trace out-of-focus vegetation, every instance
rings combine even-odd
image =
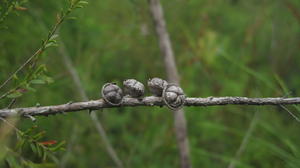
[[[260,1],[238,0],[178,0],[172,1],[162,0],[168,29],[171,37],[183,88],[188,96],[234,96],[265,97],[300,96],[300,56],[299,52],[300,42],[300,0],[264,0]],[[63,45],[70,56],[82,80],[83,86],[90,99],[99,99],[101,86],[106,82],[114,81],[120,84],[124,79],[135,78],[145,83],[149,77],[165,77],[164,69],[153,25],[149,13],[147,1],[127,0],[106,0],[102,1],[90,1],[86,7],[72,13],[78,19],[65,21],[59,30],[58,45]],[[256,112],[257,122],[243,153],[236,161],[237,167],[248,168],[253,167],[274,168],[279,167],[296,168],[300,167],[300,124],[281,107],[224,106],[220,107],[190,107],[185,109],[188,125],[192,163],[194,167],[208,167],[213,168],[226,167],[234,157]],[[179,167],[178,153],[173,128],[173,115],[167,108],[138,107],[110,109],[96,112],[104,127],[114,148],[126,167]],[[66,1],[44,1],[32,0],[21,4],[21,8],[12,8],[1,23],[0,38],[0,81],[3,82],[37,50],[57,20],[57,13],[68,6]],[[28,119],[21,119],[16,126],[21,130],[27,130],[36,124],[40,130],[46,130],[42,141],[53,140],[66,143],[67,151],[57,153],[58,163],[64,162],[65,167],[115,167],[102,142],[91,122],[87,111],[47,117],[38,117],[35,123]],[[81,100],[78,92],[66,68],[58,47],[50,48],[38,59],[37,64],[46,66],[42,74],[52,77],[54,82],[42,85],[37,81],[31,83],[33,89],[24,92],[22,96],[17,98],[14,107],[57,104]],[[16,85],[16,78],[0,90],[1,95]],[[25,150],[22,156],[37,162],[43,161],[33,159],[33,150]],[[1,109],[7,107],[13,97],[0,100]],[[8,146],[12,148],[18,143],[13,135]],[[293,106],[288,109],[300,117],[300,112]],[[28,67],[18,75],[18,79],[26,76]]]

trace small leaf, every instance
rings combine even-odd
[[[18,167],[18,164],[15,158],[11,155],[6,158],[6,162],[8,163],[9,167]]]
[[[37,150],[35,145],[33,144],[35,143],[30,143],[30,146],[33,152],[33,153],[37,154]]]
[[[39,79],[34,79],[36,80],[31,80],[30,83],[35,84],[43,84],[47,83],[43,80]]]
[[[76,20],[78,18],[74,17],[69,17],[66,19],[72,20]]]
[[[81,5],[77,5],[76,8],[83,8],[83,6]]]
[[[53,78],[50,77],[45,75],[42,75],[40,78],[46,82],[47,84],[52,83],[54,82]]]
[[[28,85],[27,84],[26,89],[33,92],[36,92],[36,89],[33,88]]]
[[[37,125],[35,125],[29,128],[25,131],[24,131],[22,136],[27,135],[28,135],[34,131],[37,127]]]
[[[54,147],[48,149],[52,150],[50,151],[55,151],[59,150],[63,148],[62,146],[67,142],[63,141],[61,142]]]
[[[61,19],[61,18],[60,14],[56,14],[56,20],[58,23]]]
[[[16,5],[15,10],[24,11],[28,10],[27,9],[27,8],[21,6],[17,6]]]
[[[25,142],[25,141],[26,140],[22,139],[18,141],[18,144],[17,142],[15,149],[16,147],[16,150],[20,149],[24,146]]]
[[[53,43],[57,44],[57,41],[53,39],[51,39],[47,42],[49,43]]]
[[[27,165],[31,168],[55,168],[58,166],[56,164],[52,163],[46,163],[48,162],[44,163],[37,163],[29,162],[31,163]]]
[[[79,1],[78,5],[79,4],[85,5],[90,4],[86,1]]]
[[[42,149],[41,148],[37,143],[36,147],[37,145],[37,152],[39,157],[42,157]]]
[[[13,76],[13,77],[16,81],[17,80],[19,79],[15,73]]]
[[[38,140],[42,138],[44,136],[45,132],[46,131],[42,131],[38,133],[32,137],[34,140]]]
[[[41,64],[41,66],[40,64],[36,70],[35,69],[35,74],[40,73],[47,71],[47,68],[45,64]]]
[[[46,145],[47,146],[48,145],[52,145],[57,143],[57,141],[55,140],[51,140],[47,141],[39,142],[39,144]]]
[[[24,88],[20,88],[20,89],[15,90],[19,92],[21,93],[24,93],[28,91],[28,90]]]
[[[49,40],[49,41],[54,40],[60,35],[57,34],[55,34],[51,36]]]
[[[47,150],[46,152],[44,148],[42,151],[43,151],[42,160],[45,161],[46,161],[47,157]]]
[[[7,95],[8,98],[17,98],[23,95],[22,94],[22,93],[15,91],[17,92],[10,93],[12,94]]]
[[[51,42],[49,44],[48,42],[45,46],[45,48],[54,47],[59,46],[55,43]]]

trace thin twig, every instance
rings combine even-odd
[[[12,108],[14,104],[15,104],[17,99],[15,98],[11,100],[11,101],[7,107],[8,109]]]
[[[4,124],[2,125],[1,123],[0,132],[0,159],[2,162],[7,153],[7,148],[5,144],[7,144],[9,140],[11,133],[15,130],[17,132],[21,132],[17,127],[16,129],[15,125],[18,120],[12,118],[11,123],[5,119],[0,117],[0,120],[3,121]]]
[[[280,107],[287,111],[297,122],[300,122],[300,119],[294,114],[292,113],[294,112],[292,112],[285,107],[286,106],[280,105]]]
[[[69,72],[74,83],[76,87],[76,89],[79,93],[82,100],[87,101],[88,101],[88,96],[87,96],[85,91],[84,90],[79,76],[76,70],[73,65],[72,61],[71,61],[70,57],[66,51],[64,44],[63,42],[59,47],[59,51],[63,58],[63,61],[66,67]],[[100,121],[95,113],[91,113],[90,116],[90,117],[94,124],[100,136],[104,143],[104,145],[109,155],[115,163],[118,168],[122,168],[124,167],[122,162],[119,158],[116,152],[112,146],[102,125]]]
[[[157,106],[161,107],[165,105],[161,97],[149,96],[150,97],[145,97],[141,99],[131,98],[123,98],[121,105],[111,105],[107,103],[102,99],[96,100],[92,100],[84,102],[80,102],[68,103],[59,105],[32,107],[19,108],[9,109],[0,109],[0,117],[19,116],[25,117],[29,115],[32,116],[45,116],[65,113],[66,112],[72,112],[86,110],[97,110],[107,108],[129,107],[142,106]],[[209,106],[232,105],[285,105],[300,104],[300,97],[288,98],[276,97],[278,98],[258,98],[236,97],[216,97],[200,98],[196,98],[188,97],[185,102],[185,106]]]
[[[42,50],[40,47],[32,56],[27,59],[27,61],[24,61],[26,62],[22,64],[15,72],[10,75],[8,79],[1,84],[0,89],[1,90],[14,76],[15,75],[22,70],[25,66],[29,64],[33,59],[34,58],[39,54],[40,54]]]
[[[167,76],[169,82],[175,83],[179,84],[180,83],[173,50],[170,38],[166,26],[163,9],[160,3],[160,0],[149,0],[149,4],[150,12],[152,16],[157,36],[158,36],[159,44],[162,55]],[[174,125],[177,143],[179,148],[180,160],[181,168],[188,168],[192,167],[191,162],[189,150],[189,143],[187,133],[187,122],[184,113],[183,109],[173,110],[174,118]]]
[[[1,117],[0,118],[1,122],[2,121],[12,128],[17,132],[20,133],[24,133],[20,130],[16,127],[16,126],[5,119]]]
[[[16,123],[11,123],[7,120],[1,117],[0,118],[1,122],[2,121],[11,128],[21,135],[25,134],[24,133],[24,132],[19,129],[14,125]],[[49,152],[53,153],[53,151],[52,151],[44,145],[40,143],[32,137],[30,136],[28,136],[29,140],[32,142],[36,143],[37,145],[45,150],[47,150]],[[51,159],[56,159],[54,158],[53,158]]]
[[[257,124],[258,118],[259,120],[259,114],[257,110],[256,112],[255,112],[250,124],[249,128],[248,128],[246,133],[236,153],[234,157],[234,159],[232,159],[228,167],[229,168],[235,168],[236,162],[238,160],[239,160],[242,154],[246,148],[246,144],[247,145],[252,134]]]
[[[67,144],[66,150],[63,156],[61,157],[60,162],[60,163],[59,167],[61,168],[65,168],[66,166],[67,161],[68,157],[70,157],[72,153],[72,148],[75,144],[75,142],[78,137],[77,134],[78,136],[77,130],[78,132],[78,125],[75,125],[72,129],[72,134],[71,132],[70,137],[68,141],[68,146]]]
[[[57,22],[55,23],[53,27],[49,32],[47,37],[45,41],[44,40],[40,48],[31,56],[14,72],[8,77],[8,79],[3,82],[0,86],[0,90],[18,73],[25,67],[35,58],[39,55],[43,53],[43,52],[46,48],[46,46],[56,32],[59,27],[68,16],[71,12],[74,8],[75,9],[77,1],[75,4],[71,4],[71,6],[67,9],[65,13],[61,13],[63,14],[61,16],[57,18]],[[11,92],[9,91],[1,96],[0,99],[4,98],[6,96]]]
[[[295,4],[294,4],[288,0],[284,0],[284,2],[288,9],[292,14],[298,22],[299,24],[300,22],[300,13],[299,8],[298,10],[295,6]]]

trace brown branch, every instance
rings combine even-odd
[[[295,6],[295,5],[288,0],[284,0],[285,4],[289,10],[299,23],[300,23],[300,12]]]
[[[58,51],[62,58],[62,61],[70,75],[71,79],[72,79],[77,91],[78,91],[80,97],[81,97],[82,101],[87,101],[89,100],[87,95],[82,84],[78,73],[74,66],[72,61],[63,41],[61,39],[61,43],[58,47]],[[105,147],[109,155],[115,163],[117,168],[122,168],[124,167],[122,162],[119,158],[116,152],[110,142],[104,128],[102,124],[95,113],[90,113],[90,117],[100,137],[103,141]],[[76,136],[75,134],[77,127],[75,127],[72,135],[71,136],[71,141],[68,146],[66,150],[70,152],[73,143],[72,142]],[[61,160],[61,164],[60,166],[61,168],[65,167],[65,165],[67,160],[68,152]],[[29,11],[30,13],[40,21],[40,23],[43,23],[43,21],[37,13],[33,11]],[[46,26],[47,25],[43,24],[44,29],[46,30]],[[57,31],[59,35],[59,28]]]
[[[151,13],[158,38],[160,48],[162,55],[167,76],[168,81],[170,82],[179,84],[180,82],[173,51],[171,41],[166,26],[166,22],[165,22],[163,9],[160,3],[160,0],[149,0],[149,4],[150,12]],[[174,125],[177,142],[179,148],[180,160],[181,168],[190,168],[191,164],[189,150],[189,143],[187,133],[187,124],[183,109],[173,110],[174,118]]]
[[[118,156],[115,150],[109,140],[105,130],[102,124],[95,113],[91,113],[90,116],[91,119],[99,135],[103,141],[105,147],[109,155],[116,165],[116,167],[121,168],[123,168],[124,167],[122,162]],[[62,56],[63,60],[64,63],[71,76],[72,80],[76,87],[76,89],[79,93],[82,100],[87,101],[88,101],[88,97],[85,91],[84,92],[84,88],[82,85],[79,75],[74,67],[71,59],[65,48],[65,46],[63,42],[59,47],[59,51]]]
[[[24,117],[33,116],[45,116],[65,113],[86,110],[97,110],[107,108],[129,107],[142,106],[161,106],[161,107],[165,105],[161,97],[149,96],[150,97],[145,97],[141,99],[131,98],[124,98],[120,105],[111,105],[107,103],[103,99],[81,102],[69,103],[58,105],[47,106],[35,107],[17,108],[13,109],[0,109],[0,117],[20,116]],[[273,98],[258,98],[236,97],[216,97],[198,98],[194,98],[186,98],[185,106],[209,106],[232,105],[285,105],[300,104],[300,97],[288,98],[279,98],[281,97]]]

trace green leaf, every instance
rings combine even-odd
[[[9,98],[13,98],[11,99],[16,98],[17,98],[23,95],[21,94],[23,93],[21,93],[17,91],[14,92],[6,96]]]
[[[77,5],[76,8],[83,8],[83,6],[81,5]]]
[[[50,148],[48,148],[52,151],[57,151],[61,149],[62,149],[62,147],[66,142],[67,141],[63,141],[61,142],[54,147]]]
[[[85,5],[90,4],[86,1],[79,1],[78,5],[79,4]]]
[[[41,75],[43,76],[40,76],[40,79],[44,80],[45,82],[49,84],[49,83],[53,83],[54,82],[53,78],[50,77],[45,75]]]
[[[19,168],[20,167],[16,159],[17,158],[15,158],[11,155],[6,158],[6,162],[8,163],[9,167],[14,168]]]
[[[49,41],[54,40],[60,35],[57,34],[55,34],[51,36],[49,40]]]
[[[17,80],[19,79],[17,75],[15,74],[14,73],[13,77],[16,81]]]
[[[42,150],[43,152],[42,160],[45,161],[46,161],[47,157],[47,151],[45,151],[44,149]]]
[[[45,45],[45,48],[54,47],[58,46],[56,43],[52,42],[48,43]]]
[[[57,41],[53,39],[51,40],[49,40],[48,43],[53,43],[57,44]]]
[[[55,168],[58,166],[56,164],[52,163],[35,163],[31,162],[28,166],[31,168]]]
[[[37,154],[37,150],[35,145],[33,144],[35,143],[30,143],[30,146],[33,152],[33,153]]]
[[[69,17],[66,19],[72,20],[76,20],[78,18],[74,17]]]
[[[37,127],[35,124],[34,126],[33,126],[29,128],[25,131],[24,131],[22,136],[28,135],[34,131]]]
[[[39,79],[33,79],[35,80],[31,80],[30,83],[35,84],[45,84],[47,82],[45,80]]]
[[[36,92],[36,89],[33,88],[28,85],[26,85],[25,88],[30,91],[35,92]]]
[[[42,149],[43,151],[42,146],[41,148],[38,144],[37,147],[37,152],[39,157],[42,157]]]
[[[38,140],[42,138],[45,134],[45,131],[42,131],[38,133],[32,137],[34,140]]]
[[[18,141],[18,144],[17,142],[15,149],[16,147],[16,151],[17,150],[21,149],[24,145],[25,144],[25,140],[23,139],[22,139]]]

